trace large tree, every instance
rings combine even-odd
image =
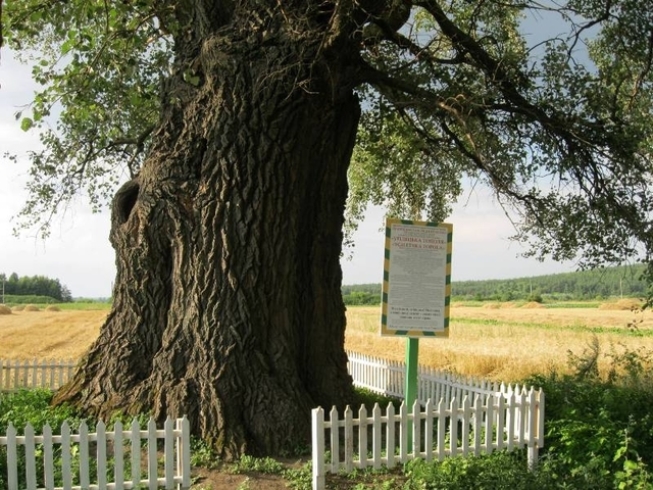
[[[73,379],[57,396],[101,417],[116,411],[188,414],[195,431],[230,456],[246,451],[273,453],[307,438],[310,406],[346,403],[352,395],[343,345],[345,322],[339,261],[349,184],[351,217],[357,217],[369,201],[388,204],[394,214],[441,220],[459,193],[464,176],[489,183],[501,201],[516,210],[521,239],[531,241],[534,253],[561,258],[578,256],[589,266],[632,259],[648,261],[653,250],[651,227],[651,66],[653,58],[652,14],[644,3],[627,0],[572,0],[558,4],[528,0],[301,0],[140,0],[117,2],[94,0],[4,0],[4,42],[27,58],[35,58],[33,76],[44,88],[19,117],[24,130],[40,129],[44,149],[31,153],[31,194],[23,212],[24,224],[46,226],[50,215],[82,188],[96,207],[112,192],[112,240],[117,264],[113,309]],[[548,41],[529,41],[523,34],[534,19],[556,28]]]

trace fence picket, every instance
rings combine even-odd
[[[465,457],[468,455],[469,451],[470,422],[471,418],[470,402],[470,398],[466,395],[463,400],[462,413],[462,428],[461,435],[462,441],[461,448],[462,456]]]
[[[346,472],[351,472],[353,468],[353,412],[349,406],[347,406],[344,413],[345,427],[344,431],[345,435],[345,468],[344,468]]]
[[[421,452],[420,448],[421,436],[421,422],[420,411],[421,407],[419,402],[416,400],[413,405],[412,414],[412,419],[413,439],[412,437],[413,446],[412,450],[413,458],[419,458]]]
[[[97,471],[97,483],[99,489],[106,488],[107,466],[106,447],[107,445],[106,428],[105,424],[101,421],[96,424],[95,433],[96,433],[97,459],[96,465]]]
[[[381,469],[382,436],[381,438],[382,430],[382,425],[381,410],[379,404],[375,403],[372,411],[373,425],[373,438],[372,442],[373,450],[373,469]]]
[[[454,398],[450,405],[449,411],[450,415],[449,420],[450,447],[449,456],[457,456],[458,442],[458,400]],[[444,414],[440,414],[440,418],[444,418]]]
[[[89,458],[88,435],[88,427],[85,421],[82,421],[78,429],[79,436],[80,474],[80,484],[82,488],[88,488],[90,484],[89,471]]]
[[[124,455],[123,437],[124,437],[123,427],[122,422],[118,421],[114,424],[113,433],[113,447],[115,464],[114,469],[114,474],[115,490],[123,490],[124,486],[124,465],[123,461]]]
[[[43,440],[44,462],[44,478],[45,490],[53,490],[55,486],[54,475],[54,461],[53,452],[52,429],[47,423],[43,429]]]
[[[433,458],[433,416],[434,408],[432,399],[428,399],[425,408],[425,412],[426,414],[424,427],[425,437],[425,460],[430,462]]]
[[[8,490],[18,490],[17,457],[16,430],[13,425],[9,423],[6,433],[7,456],[8,476]]]
[[[148,485],[150,490],[157,490],[158,486],[157,456],[157,428],[153,418],[150,418],[147,425],[147,431],[148,475]]]
[[[474,430],[473,428],[474,444],[474,455],[478,457],[481,453],[481,427],[483,416],[483,404],[482,397],[477,394],[474,399],[473,407],[473,411],[474,415],[473,420]]]
[[[494,451],[493,440],[493,433],[494,411],[494,396],[489,396],[485,404],[485,412],[484,423],[485,439],[484,443],[486,454],[490,454]]]
[[[393,404],[389,403],[387,407],[386,414],[387,419],[386,434],[386,439],[387,467],[391,469],[395,466],[395,432],[396,428],[395,409]]]
[[[446,422],[445,418],[440,415],[437,422],[437,456],[439,461],[443,460],[446,454],[445,438],[446,432]],[[441,398],[438,403],[437,410],[438,414],[442,414],[445,409],[445,403],[444,398]]]
[[[334,405],[331,410],[329,415],[330,425],[330,439],[331,461],[331,473],[337,473],[339,468],[339,457],[338,457],[340,449],[339,448],[339,423],[338,410]]]
[[[365,406],[361,405],[358,416],[359,438],[359,453],[360,467],[363,469],[367,467],[367,446],[368,448],[367,439],[367,410]]]
[[[70,429],[68,423],[64,421],[61,427],[61,439],[62,461],[62,479],[64,488],[70,488],[72,485],[71,454],[71,450]]]
[[[136,487],[140,485],[141,475],[141,462],[140,439],[140,426],[135,417],[132,421],[130,428],[130,444],[131,466],[132,487]]]
[[[320,407],[312,410],[312,485],[313,489],[323,489],[325,484],[324,457],[324,432],[323,428],[324,422],[324,410]]]

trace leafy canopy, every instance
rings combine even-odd
[[[392,215],[442,220],[461,191],[464,178],[489,184],[502,204],[515,211],[519,239],[530,244],[533,255],[565,259],[581,256],[583,265],[592,266],[635,259],[650,262],[653,245],[651,225],[651,65],[653,61],[653,14],[645,3],[632,0],[504,1],[431,0],[340,1],[306,1],[305,16],[330,14],[333,21],[316,25],[316,36],[347,25],[361,52],[359,93],[364,111],[350,173],[350,220],[358,219],[369,202],[387,205]],[[130,2],[5,0],[3,16],[5,43],[33,65],[33,77],[42,85],[33,102],[18,115],[22,129],[40,132],[44,150],[31,152],[30,197],[22,213],[23,225],[47,224],[50,216],[75,194],[84,190],[95,208],[101,207],[127,173],[135,174],[142,163],[162,104],[168,103],[161,91],[171,73],[182,74],[187,84],[201,83],[192,68],[175,57],[176,49],[197,26],[188,12],[200,2],[139,0]],[[556,35],[541,41],[523,34],[537,24]],[[216,2],[226,12],[236,4],[243,10],[254,2]]]

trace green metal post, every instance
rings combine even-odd
[[[406,345],[406,366],[405,389],[405,402],[409,411],[412,413],[413,405],[417,398],[418,384],[418,362],[419,340],[418,338],[408,338]],[[412,424],[408,424],[408,447],[411,449],[413,436]]]

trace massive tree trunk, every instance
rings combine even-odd
[[[310,407],[345,403],[351,395],[351,380],[347,372],[344,345],[345,321],[339,260],[347,185],[346,174],[356,134],[360,106],[353,92],[357,54],[343,39],[321,35],[315,27],[321,19],[301,18],[297,12],[276,10],[259,15],[231,12],[229,24],[192,19],[203,26],[177,47],[178,74],[167,84],[161,120],[152,151],[139,175],[120,189],[113,202],[111,241],[116,251],[117,269],[113,308],[94,345],[79,367],[73,380],[57,394],[57,401],[71,401],[88,412],[105,418],[117,410],[129,413],[151,412],[157,417],[188,415],[196,434],[211,440],[227,457],[247,452],[272,454],[308,440]]]

